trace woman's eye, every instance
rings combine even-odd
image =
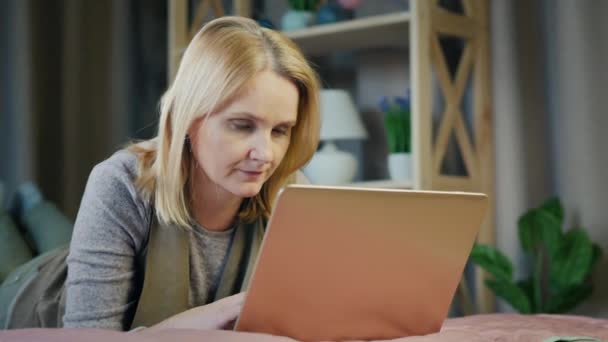
[[[289,129],[287,128],[277,128],[273,129],[273,132],[278,135],[288,135],[289,131]]]
[[[247,122],[239,121],[232,121],[231,123],[231,127],[236,130],[243,131],[250,131],[253,129],[253,125]]]

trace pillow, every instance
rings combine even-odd
[[[28,245],[10,216],[5,212],[0,210],[0,283],[4,280],[9,273],[18,266],[28,261],[33,258],[33,252]]]
[[[52,203],[44,199],[37,186],[29,182],[21,185],[18,189],[13,199],[12,207],[16,218],[26,240],[30,245],[36,254],[41,254],[70,243],[73,225],[67,217],[63,215],[57,207]]]
[[[37,253],[41,254],[47,252],[70,242],[73,225],[59,210],[53,203],[43,200],[27,210],[22,215],[21,222],[31,239],[36,249]]]

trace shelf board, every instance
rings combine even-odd
[[[413,185],[411,181],[382,180],[373,180],[371,181],[365,181],[349,183],[348,186],[356,187],[371,188],[399,189],[413,189]]]
[[[402,12],[364,17],[336,23],[312,26],[304,29],[283,32],[290,38],[296,42],[306,55],[323,55],[338,50],[358,49],[388,47],[408,47],[409,35],[410,12],[404,11]]]

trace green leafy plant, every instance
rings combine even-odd
[[[319,0],[288,0],[289,6],[290,8],[294,10],[307,11],[316,11],[317,7],[319,3]]]
[[[537,208],[530,209],[518,219],[518,232],[521,245],[531,262],[531,275],[517,282],[513,278],[513,265],[509,259],[497,249],[491,246],[479,244],[474,245],[470,259],[494,277],[484,282],[496,295],[504,300],[521,313],[563,313],[571,310],[591,295],[593,289],[590,280],[591,273],[602,253],[601,247],[590,241],[587,233],[581,227],[574,227],[566,232],[562,231],[564,214],[562,204],[558,198],[551,198]]]
[[[411,152],[411,121],[410,102],[409,95],[405,97],[395,97],[391,99],[387,97],[382,97],[379,104],[381,109],[384,114],[384,123],[388,146],[389,152],[392,153],[407,153]]]

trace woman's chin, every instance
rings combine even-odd
[[[238,188],[234,193],[236,196],[244,198],[248,198],[256,196],[260,191],[262,186],[257,184],[247,183],[249,184],[241,184]]]

